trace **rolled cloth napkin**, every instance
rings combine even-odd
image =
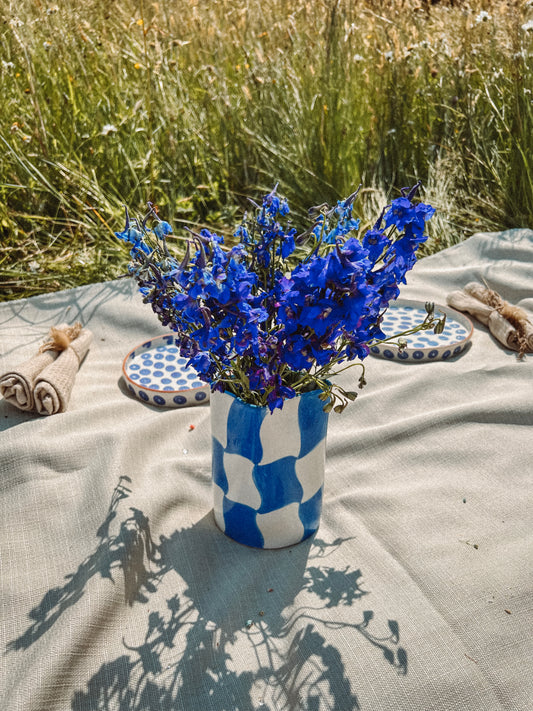
[[[504,301],[498,293],[476,282],[470,282],[463,289],[452,292],[447,296],[447,304],[458,310],[468,312],[483,324],[487,326],[494,337],[505,346],[518,352],[520,358],[527,352],[533,352],[533,324],[527,312],[523,309]]]
[[[59,354],[59,351],[50,349],[43,352],[39,352],[31,358],[23,363],[15,370],[11,371],[0,377],[0,393],[10,403],[22,410],[29,411],[34,410],[34,402],[33,389],[36,378],[43,369],[53,363]]]
[[[63,349],[58,357],[51,363],[44,368],[36,378],[33,392],[35,408],[40,415],[50,415],[65,411],[69,401],[76,375],[92,341],[92,334],[89,330],[81,328],[81,324],[77,323],[76,327],[77,331],[73,340],[63,341]]]

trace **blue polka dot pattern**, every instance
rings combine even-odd
[[[215,519],[219,528],[232,538],[246,545],[261,548],[278,548],[298,543],[313,534],[319,526],[322,501],[328,415],[323,410],[323,402],[318,399],[319,390],[286,401],[283,408],[271,414],[268,409],[248,405],[228,394],[216,392],[211,395],[212,469]]]
[[[375,344],[370,347],[370,353],[376,356],[390,360],[398,360],[406,362],[416,362],[442,360],[461,354],[469,344],[473,329],[473,325],[468,317],[450,308],[435,304],[435,314],[443,313],[447,316],[443,334],[436,334],[431,331],[420,331],[409,336],[404,337],[407,342],[407,347],[400,351],[393,341],[382,344]],[[387,338],[394,338],[403,332],[419,325],[425,320],[427,313],[423,303],[399,299],[389,307],[383,318],[381,329]]]
[[[123,374],[129,390],[142,401],[160,407],[179,407],[202,404],[209,400],[209,386],[198,379],[197,373],[191,368],[186,368],[187,359],[179,356],[179,349],[175,344],[175,336],[165,335],[140,344],[125,357],[123,365]]]

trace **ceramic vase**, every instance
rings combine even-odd
[[[229,537],[243,544],[258,548],[281,548],[301,542],[313,534],[319,526],[323,494],[328,416],[323,410],[324,404],[318,397],[321,391],[315,390],[285,401],[282,409],[276,409],[271,413],[268,408],[249,405],[231,394],[214,392],[211,397],[212,470],[215,520],[218,527]]]

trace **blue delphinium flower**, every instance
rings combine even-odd
[[[164,221],[160,221],[154,226],[153,231],[156,236],[161,239],[172,233],[172,228],[170,224]]]
[[[284,401],[307,389],[322,389],[327,408],[341,408],[355,396],[330,382],[340,364],[360,363],[369,352],[370,343],[386,338],[380,328],[382,316],[391,301],[397,297],[407,271],[415,264],[417,247],[425,240],[425,225],[434,212],[432,206],[412,202],[418,185],[387,205],[373,227],[359,235],[360,221],[352,216],[356,192],[330,209],[326,204],[314,209],[314,224],[299,235],[290,222],[288,200],[277,195],[277,186],[261,200],[253,220],[246,215],[234,231],[234,244],[226,248],[223,238],[207,229],[191,234],[181,261],[171,255],[166,241],[173,235],[170,224],[161,220],[151,204],[143,220],[131,220],[127,212],[125,229],[115,235],[132,246],[130,272],[136,279],[145,302],[149,303],[161,322],[176,332],[181,355],[214,390],[229,391],[253,404],[266,405],[272,410],[283,406]]]

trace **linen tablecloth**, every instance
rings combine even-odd
[[[299,546],[275,551],[252,550],[229,540],[215,526],[211,509],[209,404],[180,409],[158,409],[133,398],[120,377],[123,357],[140,342],[165,332],[128,278],[0,304],[0,372],[5,372],[33,354],[53,324],[80,321],[95,334],[92,346],[78,373],[67,412],[46,418],[23,412],[0,400],[0,708],[9,711],[242,711],[404,710],[530,711],[533,707],[533,580],[532,576],[533,356],[522,359],[496,342],[485,327],[476,323],[470,349],[455,359],[413,365],[367,357],[367,386],[346,410],[329,421],[324,509],[319,533]],[[401,296],[444,305],[449,291],[483,279],[505,299],[533,313],[533,231],[527,229],[478,234],[415,265]],[[342,373],[342,384],[356,390],[359,368]]]

